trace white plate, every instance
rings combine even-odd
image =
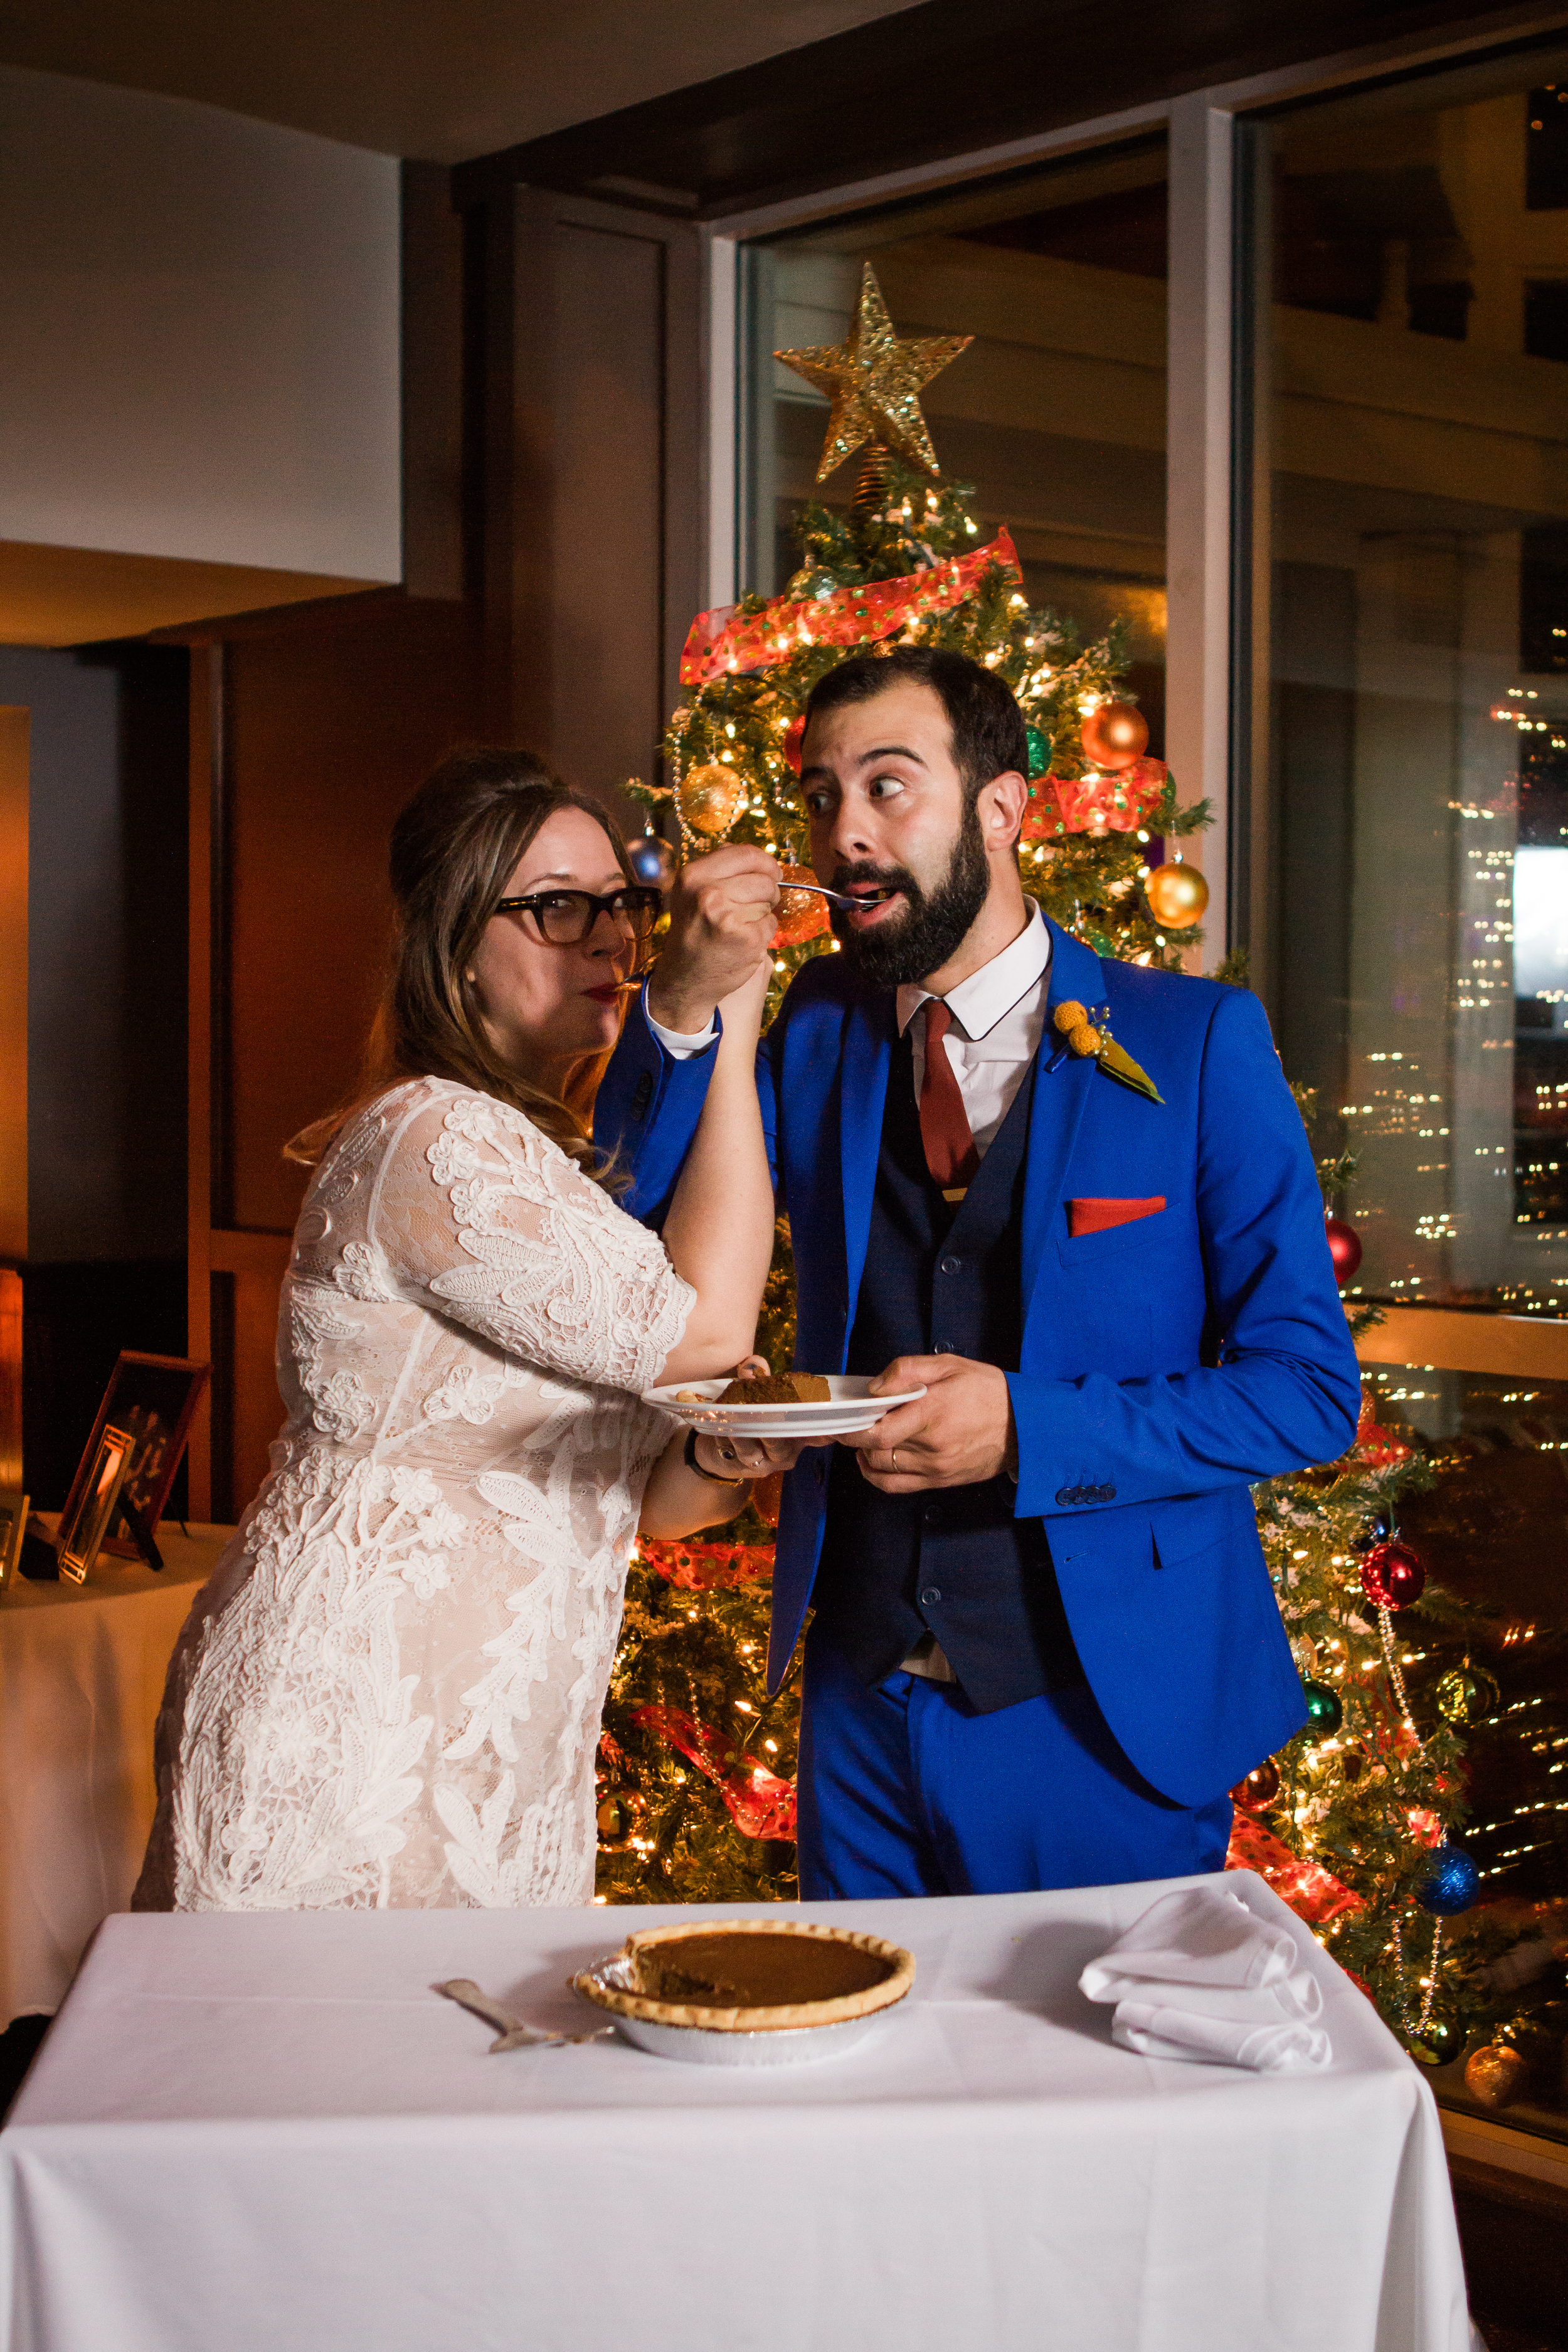
[[[643,1400],[683,1423],[713,1433],[798,1439],[847,1435],[866,1430],[893,1407],[919,1400],[926,1392],[923,1387],[894,1395],[870,1397],[868,1376],[828,1376],[829,1402],[720,1406],[715,1402],[730,1383],[728,1379],[681,1381],[644,1391]]]
[[[724,2032],[660,2023],[600,2011],[626,2040],[647,2052],[682,2062],[708,2065],[790,2065],[814,2062],[845,2053],[875,2032],[896,2012],[896,2005],[867,2015],[824,2025],[757,2032]],[[625,1954],[616,1953],[595,1961],[581,1973],[622,1990],[626,1984]]]

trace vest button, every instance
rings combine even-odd
[[[933,1587],[926,1587],[919,1595],[921,1607],[931,1607],[940,1603],[942,1597],[941,1591]]]
[[[930,1528],[940,1525],[942,1517],[941,1506],[934,1504],[927,1505],[922,1513],[923,1523]]]
[[[962,1269],[962,1259],[952,1255],[946,1255],[942,1258],[939,1270],[944,1275],[953,1275]]]

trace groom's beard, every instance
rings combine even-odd
[[[830,887],[842,891],[867,881],[901,890],[906,910],[864,931],[851,925],[840,910],[834,909],[833,928],[844,956],[858,976],[873,985],[896,986],[919,982],[945,964],[959,948],[982,909],[989,891],[989,867],[976,807],[968,804],[945,876],[928,894],[907,867],[878,867],[865,861],[838,867]]]

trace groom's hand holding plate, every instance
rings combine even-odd
[[[837,1440],[859,1452],[861,1474],[879,1489],[895,1495],[984,1482],[1006,1469],[1016,1474],[1016,1442],[1006,1376],[998,1367],[950,1354],[900,1356],[869,1383],[869,1393],[894,1396],[923,1386],[924,1397],[889,1411],[869,1428]]]

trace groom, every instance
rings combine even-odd
[[[798,1789],[801,1893],[809,1898],[995,1892],[1151,1878],[1221,1868],[1230,1829],[1229,1787],[1300,1727],[1306,1711],[1257,1536],[1247,1482],[1337,1455],[1352,1441],[1360,1391],[1308,1146],[1258,1001],[1244,990],[1099,959],[1024,897],[1016,852],[1027,794],[1024,720],[1005,685],[962,656],[913,646],[847,661],[821,680],[808,702],[801,772],[817,877],[864,903],[834,915],[837,947],[800,971],[760,1050],[757,1080],[797,1269],[799,1367],[879,1375],[880,1393],[926,1390],[840,1447],[790,1449],[774,1572],[770,1685],[784,1675],[809,1604]],[[669,939],[600,1088],[595,1129],[633,1174],[627,1206],[657,1224],[701,1111],[720,1003],[755,955],[727,925],[777,874],[761,851],[729,845],[689,866],[675,890]],[[1111,1073],[1096,1045],[1110,1036],[1159,1097]],[[1076,1002],[1096,1026],[1064,1038],[1056,1010]]]

